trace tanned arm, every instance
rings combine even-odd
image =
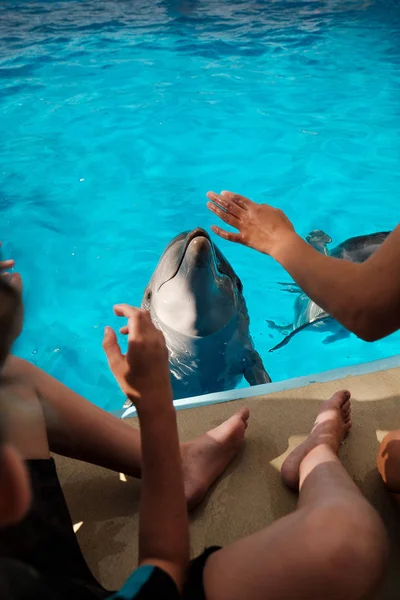
[[[259,205],[244,197],[228,192],[223,192],[219,195],[210,191],[208,208],[229,225],[238,229],[238,233],[228,232],[214,225],[213,231],[222,238],[251,247],[272,257],[282,265],[306,294],[345,327],[366,341],[374,341],[386,336],[400,328],[400,225],[395,229],[378,250],[368,260],[361,264],[356,264],[349,261],[337,259],[321,254],[297,235],[292,224],[283,212],[268,205]]]

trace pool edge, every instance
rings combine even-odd
[[[346,378],[352,376],[357,376],[394,369],[400,367],[400,354],[392,357],[364,363],[357,365],[330,370],[315,374],[298,377],[277,382],[242,388],[221,392],[186,398],[174,401],[174,405],[177,410],[192,408],[196,408],[208,405],[261,396],[266,396],[274,393],[296,388],[302,388],[314,383],[323,383]],[[119,418],[136,417],[136,410],[133,408],[115,410],[110,412]]]

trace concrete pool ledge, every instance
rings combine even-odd
[[[352,366],[340,368],[319,373],[271,383],[257,386],[241,388],[228,391],[181,399],[174,401],[174,405],[177,410],[204,406],[259,396],[267,396],[274,393],[296,388],[304,387],[314,383],[323,383],[376,372],[394,369],[400,366],[400,354],[395,356]],[[136,411],[134,407],[127,409],[121,409],[110,412],[119,418],[136,417]]]
[[[225,545],[265,527],[295,509],[297,497],[283,486],[280,477],[280,467],[288,452],[301,442],[309,432],[321,402],[339,389],[348,388],[352,393],[353,427],[340,452],[341,459],[349,474],[382,516],[391,539],[391,553],[387,575],[381,587],[374,596],[373,600],[398,600],[400,585],[400,514],[396,512],[376,470],[376,458],[380,442],[387,431],[400,427],[400,359],[395,358],[272,385],[249,388],[219,395],[201,399],[188,410],[179,410],[177,416],[181,441],[190,440],[219,424],[244,405],[249,406],[251,415],[243,450],[215,485],[197,510],[190,516],[191,554],[196,555],[209,545]],[[94,575],[109,589],[117,589],[136,566],[140,483],[121,474],[66,458],[55,456],[58,472],[82,550]],[[138,427],[137,418],[129,418],[125,420],[131,427]],[[237,400],[231,394],[240,395]]]

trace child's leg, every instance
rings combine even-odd
[[[338,447],[351,425],[349,395],[340,392],[324,403],[310,437],[287,458],[282,471],[285,482],[293,488],[300,478],[300,498],[297,510],[266,529],[215,553],[209,558],[204,571],[204,583],[207,600],[233,600],[247,598],[254,600],[355,600],[363,598],[377,585],[383,572],[387,551],[387,540],[383,526],[377,514],[364,498],[337,458]]]
[[[4,375],[9,381],[9,390],[13,389],[15,394],[26,399],[28,407],[32,399],[39,398],[44,416],[46,447],[59,454],[94,464],[135,477],[140,477],[141,467],[141,451],[140,432],[123,421],[97,407],[37,367],[21,359],[10,356],[4,368]],[[216,428],[181,446],[181,450],[186,497],[190,509],[198,505],[210,487],[224,471],[243,445],[249,414],[248,409],[241,409],[229,419]],[[33,447],[32,439],[28,436],[27,442]]]

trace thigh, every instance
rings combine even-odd
[[[306,598],[310,590],[308,589],[305,595],[301,594],[298,586],[299,581],[309,577],[311,566],[310,557],[306,551],[305,543],[307,511],[299,510],[274,523],[269,527],[220,550],[211,556],[207,562],[204,572],[204,587],[207,600],[243,600],[248,598],[252,600],[299,599]],[[298,581],[294,589],[294,581]]]
[[[207,600],[322,600],[358,600],[365,597],[379,582],[383,572],[387,554],[386,537],[383,527],[375,513],[364,501],[357,502],[356,494],[353,502],[345,503],[311,509],[301,508],[263,530],[237,542],[213,554],[206,563],[204,571],[204,587]]]

